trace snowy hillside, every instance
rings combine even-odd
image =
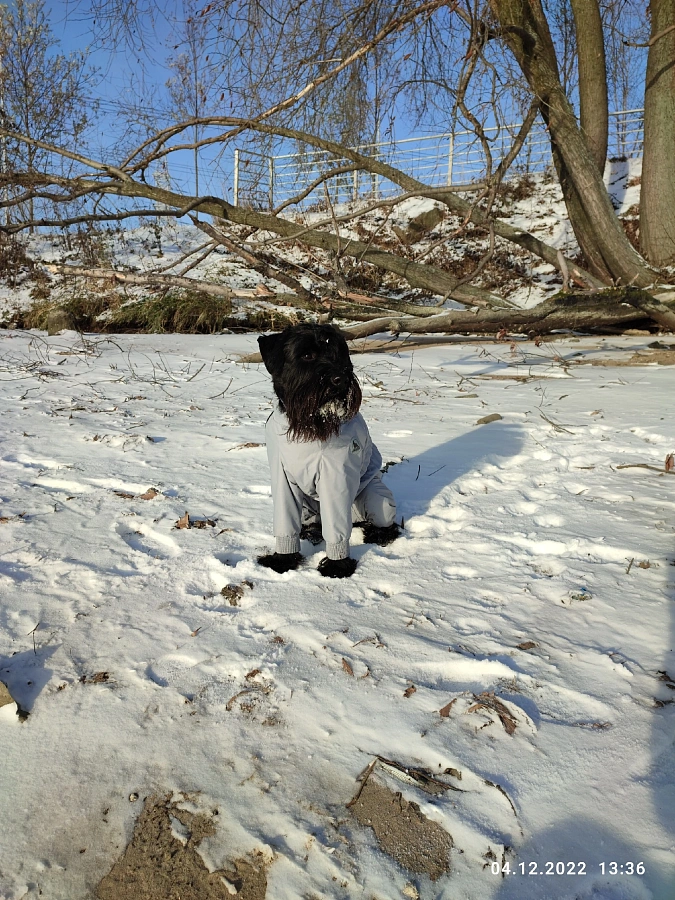
[[[564,338],[541,346],[474,341],[354,356],[364,393],[363,412],[383,457],[406,531],[387,549],[363,545],[353,532],[358,569],[352,579],[330,583],[315,571],[323,549],[303,542],[304,566],[283,576],[258,566],[255,555],[272,546],[272,509],[263,428],[273,397],[265,369],[236,361],[256,347],[255,335],[95,337],[0,331],[0,678],[8,687],[0,714],[0,898],[153,898],[463,898],[474,900],[671,900],[675,893],[675,504],[665,458],[675,450],[671,408],[675,379],[668,349],[649,349],[652,338]]]
[[[287,295],[289,288],[252,270],[237,256],[220,247],[201,261],[201,253],[206,245],[204,234],[191,225],[164,220],[160,223],[84,238],[70,238],[40,234],[23,237],[29,257],[37,263],[34,271],[23,270],[13,284],[0,282],[0,323],[10,324],[17,319],[17,310],[25,310],[44,294],[46,283],[51,301],[64,303],[82,290],[83,281],[65,281],[45,272],[43,264],[94,265],[90,257],[97,256],[96,266],[140,273],[155,272],[178,274],[187,268],[190,278],[222,285],[244,294],[261,285]],[[347,239],[376,240],[383,248],[428,262],[461,278],[472,272],[488,247],[488,237],[483,231],[455,234],[461,221],[448,213],[431,232],[421,236],[412,247],[406,247],[399,238],[414,218],[434,207],[434,201],[413,197],[391,210],[371,211],[358,220],[342,224],[340,232]],[[501,217],[513,226],[527,231],[572,257],[579,251],[567,218],[559,186],[555,180],[542,174],[507,182],[497,208]],[[513,306],[532,307],[562,288],[560,272],[515,245],[497,237],[495,255],[473,283],[505,298]],[[634,224],[640,189],[641,160],[608,162],[605,179],[618,214]],[[298,276],[305,287],[321,293],[321,275],[329,276],[329,258],[320,252],[276,243],[265,245],[265,235],[257,234],[252,237],[266,248],[319,277]],[[382,296],[405,297],[410,302],[435,303],[439,299],[407,288],[407,284],[372,268],[365,273],[372,282],[368,286]],[[274,300],[236,298],[235,316],[243,317],[254,308],[274,309]],[[315,226],[322,221],[332,222],[327,213],[289,213],[300,226]],[[121,303],[149,294],[149,288],[118,288]],[[339,215],[355,211],[346,205],[335,210]],[[36,273],[44,279],[36,293]],[[288,307],[279,307],[280,314],[288,315]],[[98,291],[110,290],[98,281]],[[249,235],[250,229],[242,229],[242,236]],[[452,300],[444,305],[456,306]]]

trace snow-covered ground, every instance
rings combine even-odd
[[[303,542],[306,565],[283,576],[257,566],[256,555],[271,545],[272,511],[263,427],[271,407],[271,384],[262,366],[237,363],[239,355],[255,349],[255,336],[55,336],[0,331],[0,676],[29,717],[20,722],[11,703],[0,710],[0,898],[87,899],[124,850],[145,797],[168,794],[209,816],[216,831],[197,848],[211,871],[257,851],[267,866],[267,898],[470,898],[474,900],[672,900],[675,893],[675,704],[675,477],[664,472],[664,460],[675,448],[672,409],[675,368],[590,366],[591,360],[626,360],[652,338],[571,338],[543,344],[460,343],[353,358],[364,389],[363,413],[382,452],[405,525],[404,535],[388,548],[365,546],[354,532],[357,572],[349,581],[328,581],[315,572],[323,550]],[[433,795],[380,769],[377,777],[453,836],[449,873],[434,882],[398,867],[345,806],[358,790],[357,777],[377,756],[434,773],[455,789]],[[176,529],[185,512],[205,526]]]

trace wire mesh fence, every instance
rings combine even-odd
[[[307,148],[298,152],[269,156],[242,149],[235,152],[234,171],[234,204],[261,209],[271,209],[295,200],[297,206],[325,208],[330,204],[389,197],[401,192],[400,187],[382,176],[351,167],[350,160],[325,152]],[[481,143],[474,131],[462,130],[452,132],[363,145],[355,148],[363,155],[377,158],[425,184],[433,187],[475,183],[486,176],[486,159]],[[641,157],[643,142],[643,109],[633,109],[609,113],[609,158]],[[553,165],[547,127],[538,117],[511,166],[507,177],[542,172]],[[493,170],[508,152],[521,123],[485,129],[493,160]]]

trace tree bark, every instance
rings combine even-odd
[[[579,78],[580,124],[582,130],[585,134],[593,157],[600,173],[604,174],[608,142],[608,97],[604,39],[601,15],[598,0],[570,0],[575,24]]]
[[[625,235],[612,206],[608,193],[584,135],[578,126],[574,112],[563,90],[558,74],[554,47],[540,0],[490,0],[490,4],[500,23],[501,34],[513,53],[535,96],[540,97],[540,111],[549,128],[555,158],[565,166],[559,173],[563,187],[567,189],[566,202],[571,192],[577,196],[567,207],[576,236],[594,274],[605,281],[607,272],[615,280],[644,287],[654,282],[655,274],[635,251]],[[599,254],[605,266],[595,268],[594,258]],[[582,219],[577,214],[577,202],[585,214]]]
[[[645,86],[644,117],[644,143],[640,211],[640,249],[649,261],[660,266],[675,263],[675,29],[675,0],[650,0],[652,40],[649,47]],[[659,34],[670,27],[670,31],[657,38]]]

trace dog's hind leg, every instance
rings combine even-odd
[[[375,475],[373,478],[357,496],[352,507],[353,522],[367,522],[375,526],[383,528],[387,527],[394,523],[396,512],[396,504],[392,493],[382,480],[379,475]]]
[[[303,501],[302,520],[302,527],[300,533],[300,538],[308,540],[315,546],[319,544],[323,541],[320,513],[320,507],[318,502],[306,496]]]
[[[364,542],[385,546],[393,542],[401,534],[401,527],[395,522],[396,506],[392,492],[382,481],[379,475],[376,475],[357,496],[352,507],[353,520],[358,523],[363,530]]]

